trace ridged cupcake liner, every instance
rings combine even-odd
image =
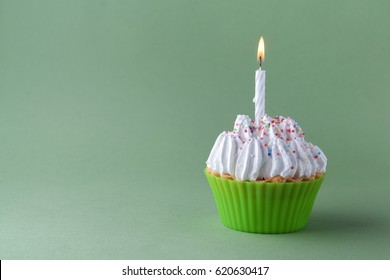
[[[280,183],[241,181],[226,179],[209,174],[206,170],[205,173],[213,193],[218,212],[221,220],[224,225],[235,230],[256,233],[284,233],[293,232],[302,229],[306,224],[310,215],[316,197],[320,187],[324,179],[324,175],[320,178],[308,181],[304,181]]]

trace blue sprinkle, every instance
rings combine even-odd
[[[322,153],[318,152],[318,156],[319,155]]]

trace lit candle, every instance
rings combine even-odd
[[[264,40],[262,36],[259,41],[257,57],[258,60],[260,65],[258,69],[256,70],[255,79],[255,96],[253,100],[255,104],[255,121],[258,121],[261,117],[265,115],[265,71],[261,69],[262,62],[264,61],[264,53],[265,55],[264,46]]]

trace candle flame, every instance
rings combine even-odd
[[[263,37],[261,36],[259,41],[258,48],[257,59],[262,62],[263,61],[264,61],[265,56],[265,52],[264,41]]]

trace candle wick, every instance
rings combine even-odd
[[[261,69],[262,63],[262,59],[263,58],[259,57],[259,61],[260,67]]]

